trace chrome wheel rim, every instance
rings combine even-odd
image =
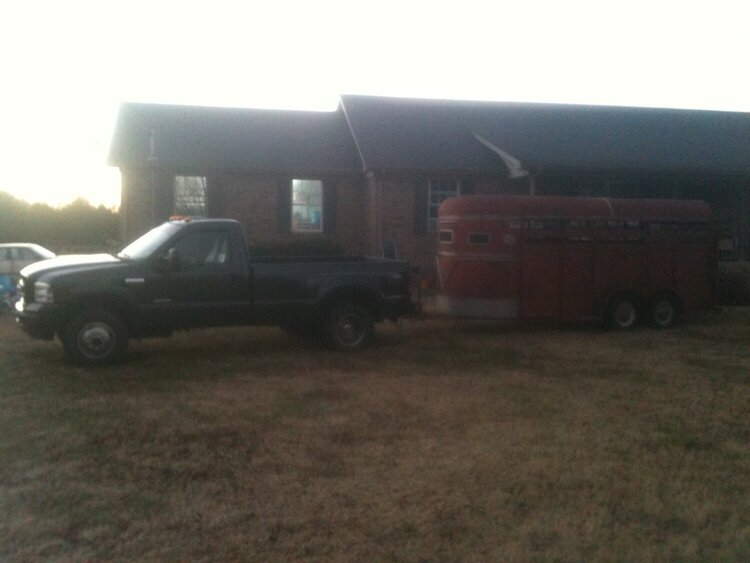
[[[353,314],[348,314],[340,317],[336,324],[336,335],[339,342],[344,345],[349,347],[358,346],[365,337],[366,329],[364,321],[358,316]]]
[[[636,308],[630,301],[623,301],[617,305],[613,316],[618,326],[625,328],[631,327],[635,323],[637,316]]]
[[[674,307],[671,302],[665,300],[657,303],[654,309],[654,320],[658,325],[665,326],[671,323],[674,317]]]
[[[84,325],[78,333],[77,338],[77,347],[81,354],[87,358],[93,360],[105,358],[114,351],[117,342],[117,338],[113,328],[106,323],[99,321],[94,321]]]

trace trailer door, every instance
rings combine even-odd
[[[521,261],[521,293],[520,316],[527,319],[542,318],[559,319],[561,315],[561,264],[562,260],[561,243],[561,221],[557,218],[528,218],[523,221]]]
[[[717,245],[715,232],[709,222],[700,223],[685,223],[678,226],[676,234],[677,241],[674,254],[675,266],[675,290],[681,298],[683,306],[688,310],[704,309],[714,305],[714,286],[713,279],[715,274],[717,261]]]
[[[562,254],[562,293],[561,312],[563,320],[572,321],[589,320],[595,316],[596,292],[591,289],[595,286],[594,267],[594,245],[591,221],[586,219],[572,219],[565,221]]]

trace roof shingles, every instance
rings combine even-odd
[[[476,142],[471,133],[476,133],[521,161],[525,166],[567,169],[585,168],[728,172],[750,173],[750,114],[724,112],[564,105],[405,99],[362,96],[342,96],[342,102],[368,168],[381,169],[420,167],[438,170],[456,168],[473,169],[490,173],[496,170],[491,159],[485,158],[487,149]]]
[[[178,167],[228,170],[289,171],[303,170],[310,172],[355,172],[361,170],[361,163],[342,112],[312,112],[216,108],[139,104],[124,104],[121,109],[109,159],[112,164],[137,166],[146,164],[150,151],[150,138],[153,131],[154,155],[160,164]]]
[[[498,157],[474,137],[475,133],[521,161],[524,166],[551,169],[607,169],[750,174],[750,114],[722,112],[563,105],[409,99],[345,95],[337,112],[314,112],[216,108],[139,104],[123,104],[110,151],[110,163],[120,166],[141,166],[146,164],[153,130],[154,155],[162,165],[189,168],[325,173],[355,173],[367,170],[437,171],[504,175],[508,172]]]

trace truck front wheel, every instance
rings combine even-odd
[[[110,363],[123,355],[127,349],[128,341],[127,327],[116,313],[105,311],[86,311],[71,318],[65,326],[60,336],[67,353],[75,362],[84,365],[100,365]]]
[[[371,315],[365,307],[355,304],[343,304],[333,308],[328,317],[326,329],[329,344],[335,349],[345,351],[356,351],[366,348],[372,340],[374,332],[374,325]]]

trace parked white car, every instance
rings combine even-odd
[[[39,245],[30,243],[4,243],[0,245],[0,275],[16,275],[26,266],[39,261],[54,258],[55,254],[47,249]]]

